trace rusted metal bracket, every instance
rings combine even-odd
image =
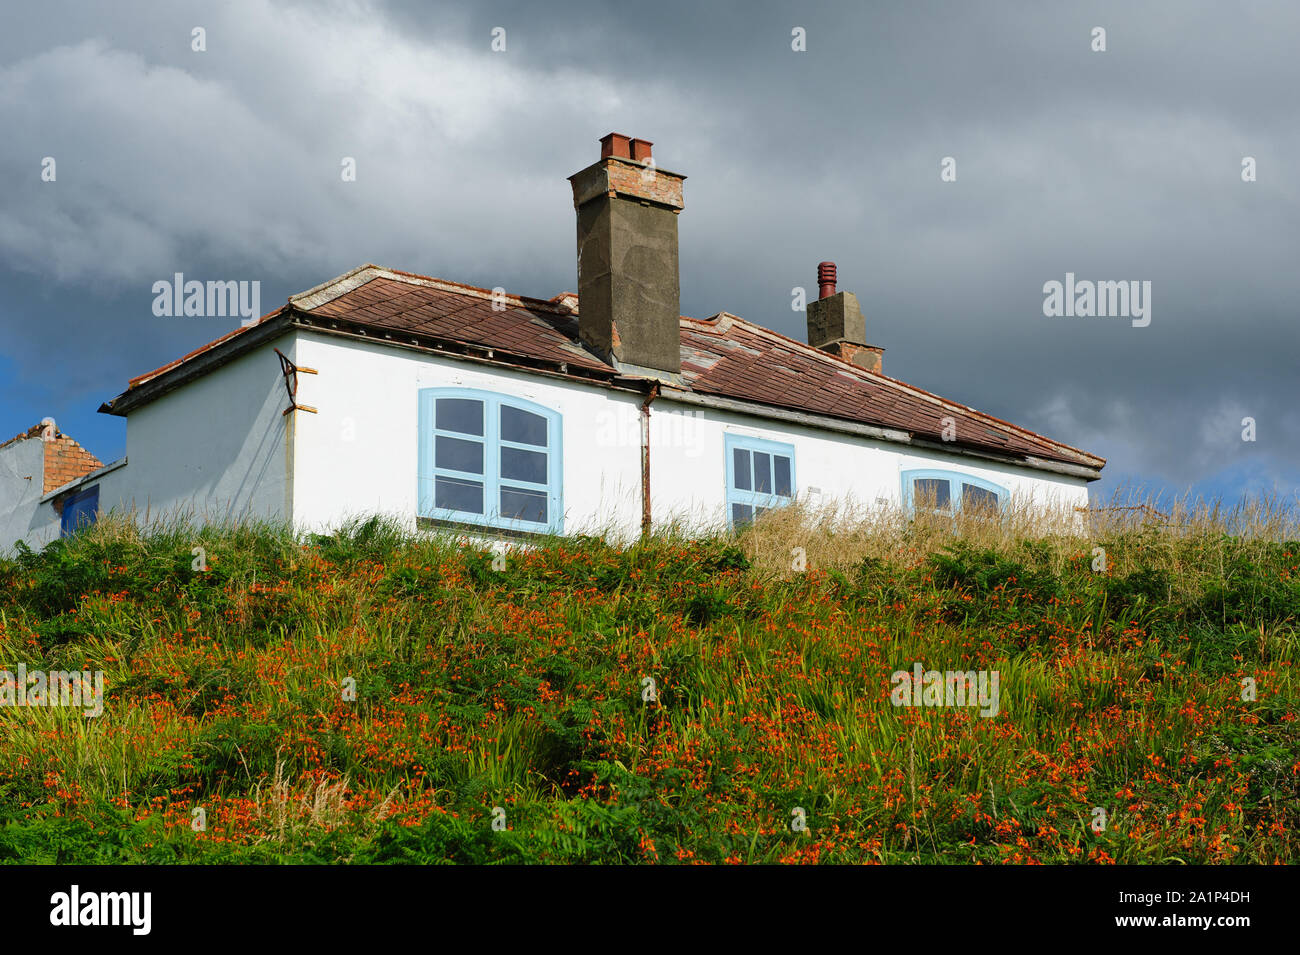
[[[297,365],[277,348],[274,350],[279,359],[286,390],[291,405],[281,415],[286,416],[296,410],[318,413],[318,408],[297,404],[296,395],[298,384],[298,373],[311,374],[319,374],[315,369]]]

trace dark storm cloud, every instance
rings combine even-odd
[[[1235,494],[1250,487],[1291,494],[1300,484],[1300,416],[1295,413],[1300,136],[1295,98],[1300,11],[1295,5],[942,3],[843,4],[474,4],[461,9],[421,3],[309,5],[246,3],[228,6],[135,4],[21,8],[0,39],[0,170],[7,193],[0,211],[0,355],[0,431],[13,432],[51,412],[94,429],[88,408],[120,390],[124,380],[228,329],[205,320],[164,322],[149,315],[149,284],[178,270],[204,278],[262,278],[264,307],[365,261],[544,296],[575,287],[572,208],[565,176],[593,160],[598,136],[613,129],[654,140],[659,164],[689,176],[681,223],[683,312],[701,316],[725,309],[801,338],[803,316],[790,308],[792,286],[813,287],[817,261],[837,260],[843,288],[857,292],[889,373],[1111,458],[1103,493],[1122,479]],[[1122,319],[1044,317],[1042,285],[1070,272],[1082,279],[1151,281],[1152,324],[1138,329]],[[38,182],[43,155],[60,157],[58,186]],[[358,182],[339,183],[340,157],[357,157]],[[190,51],[190,28],[208,29],[208,52]],[[1259,181],[1241,182],[1242,156],[1257,158]],[[942,157],[956,158],[957,182],[939,182]],[[1094,26],[1107,29],[1107,52],[1089,49]],[[1258,442],[1241,441],[1241,419],[1257,420]],[[493,28],[505,28],[507,52],[490,51]],[[791,51],[792,28],[806,30],[807,52]],[[121,443],[114,421],[90,433]],[[70,377],[51,385],[51,361]]]

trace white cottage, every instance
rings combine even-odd
[[[1044,505],[1087,505],[1087,483],[1099,478],[1105,460],[883,375],[880,348],[866,344],[864,318],[854,294],[836,291],[833,263],[819,266],[819,297],[807,305],[807,344],[727,313],[697,320],[679,315],[677,216],[683,207],[683,176],[656,167],[649,142],[612,134],[603,139],[600,160],[571,177],[577,218],[578,292],[541,301],[367,264],[296,296],[265,317],[139,378],[99,410],[127,418],[127,457],[36,496],[0,472],[0,511],[6,536],[39,544],[112,507],[133,509],[143,518],[186,512],[200,519],[284,518],[300,530],[325,530],[350,517],[380,513],[406,524],[509,535],[608,531],[628,536],[674,520],[698,528],[740,523],[797,498],[909,504],[921,494],[949,507],[1003,507],[1014,494]]]

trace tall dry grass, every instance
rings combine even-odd
[[[846,570],[868,558],[904,566],[916,566],[934,553],[961,541],[981,550],[1022,554],[1029,548],[1056,574],[1082,552],[1091,558],[1095,547],[1103,547],[1109,572],[1124,574],[1139,568],[1166,570],[1175,577],[1197,577],[1220,572],[1236,559],[1254,554],[1262,543],[1300,541],[1300,505],[1280,496],[1246,498],[1233,504],[1184,496],[1171,498],[1122,488],[1106,501],[1083,506],[1042,507],[1015,498],[996,516],[980,512],[946,513],[922,507],[912,511],[896,504],[863,505],[836,501],[816,507],[803,502],[764,514],[761,519],[737,532],[739,540],[757,567],[778,575],[792,572],[792,551],[802,547],[809,566]]]

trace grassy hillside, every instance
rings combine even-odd
[[[1035,537],[1015,528],[890,521],[849,531],[816,516],[789,511],[740,536],[690,542],[665,536],[621,550],[593,538],[554,541],[494,563],[490,551],[444,539],[412,540],[377,522],[306,542],[274,527],[168,528],[145,537],[114,521],[0,565],[0,668],[105,671],[105,712],[95,719],[67,707],[0,707],[0,860],[49,862],[505,862],[1264,863],[1300,861],[1300,708],[1296,671],[1300,544],[1224,523],[1119,521],[1082,537]],[[999,671],[1000,711],[987,719],[970,707],[899,707],[890,702],[892,672],[924,669]],[[1243,700],[1243,678],[1254,678],[1257,699]],[[1105,831],[1091,829],[1097,807],[1106,810]],[[1093,570],[1097,546],[1105,548],[1106,570]],[[494,807],[504,810],[504,831],[493,830]],[[192,569],[200,545],[209,569]]]

